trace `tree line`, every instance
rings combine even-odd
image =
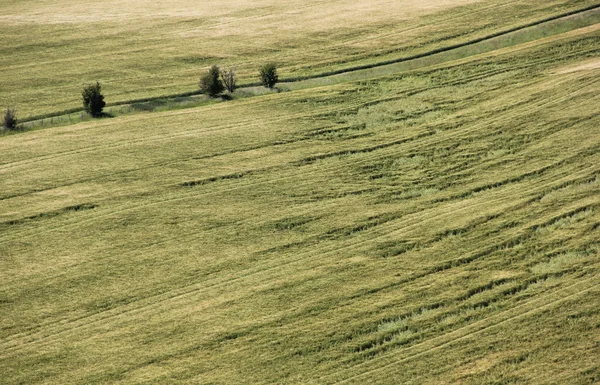
[[[226,90],[230,93],[234,93],[237,88],[237,79],[235,69],[231,67],[227,69],[221,70],[217,65],[213,65],[208,71],[201,76],[198,85],[201,93],[215,98]],[[103,110],[106,105],[101,89],[100,82],[84,87],[82,94],[82,98],[84,110],[92,117],[97,118],[104,116]],[[262,85],[267,88],[272,89],[278,81],[277,66],[273,63],[269,63],[262,66],[259,70],[259,77]],[[18,126],[17,114],[15,109],[8,107],[4,114],[3,121],[5,130],[16,130]]]

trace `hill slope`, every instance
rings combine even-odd
[[[273,0],[201,2],[174,0],[167,2],[142,0],[89,2],[75,0],[39,1],[5,0],[0,3],[0,38],[3,42],[0,52],[0,108],[16,107],[21,118],[48,114],[81,106],[80,95],[84,85],[97,81],[102,83],[110,103],[196,91],[200,74],[213,64],[236,67],[241,83],[257,82],[256,76],[259,66],[269,61],[277,62],[285,78],[311,75],[408,56],[467,41],[545,18],[599,4],[594,0],[550,0],[539,2],[520,0],[429,0],[425,2],[410,0],[332,1],[306,0],[300,4]]]
[[[6,384],[209,383],[597,383],[600,379],[600,136],[598,59],[600,47],[597,25],[462,60],[366,80],[237,100],[193,109],[133,115],[0,137],[0,315],[0,371]]]

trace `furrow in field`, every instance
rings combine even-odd
[[[420,222],[426,222],[427,218],[424,219],[417,213],[402,216],[402,221],[397,221],[397,223],[385,223],[378,225],[376,229],[365,231],[367,242],[375,236],[382,237],[388,236],[399,230],[393,228],[387,229],[387,227],[396,226],[397,228],[397,224],[403,225],[411,217],[416,216],[412,224],[417,224]],[[181,234],[178,237],[160,241],[163,243],[177,239],[181,241],[194,239],[197,236],[201,234],[207,236],[211,232],[199,231],[201,232],[196,232]],[[76,267],[81,267],[85,262],[79,264],[61,267],[61,272],[58,276],[48,277],[47,283],[49,284],[66,274],[66,270],[70,270]],[[567,170],[561,174],[565,178],[569,177],[567,183],[571,184],[574,179],[572,178],[576,178],[578,173]],[[556,175],[550,175],[549,178],[557,181],[555,185],[561,186],[561,179]],[[143,254],[145,249],[158,243],[153,243],[135,252],[135,254]],[[105,258],[100,261],[95,260],[93,263],[97,264],[100,263],[112,263],[109,259]],[[131,252],[124,255],[119,255],[119,258],[128,257],[135,257]],[[325,251],[332,251],[339,250],[337,246],[333,245]],[[322,241],[318,235],[314,241],[317,242]],[[544,189],[543,185],[540,189]]]
[[[344,375],[339,373],[333,373],[326,377],[319,378],[319,383],[331,383],[336,384],[363,381],[365,376],[371,376],[384,370],[389,369],[396,365],[413,360],[427,354],[447,347],[459,341],[473,337],[488,330],[521,318],[533,315],[542,310],[556,306],[575,297],[580,296],[597,287],[600,276],[597,275],[587,279],[577,281],[567,286],[562,287],[548,294],[539,296],[532,300],[455,330],[440,336],[425,341],[405,349],[396,350],[367,362],[362,363],[349,368],[343,372],[361,370],[361,373]],[[375,368],[368,368],[376,364]],[[396,357],[403,354],[405,357]]]
[[[215,190],[214,188],[207,192],[198,193],[194,191],[183,195],[179,192],[166,198],[162,197],[157,201],[146,203],[141,206],[127,206],[110,212],[84,219],[83,221],[78,220],[72,223],[62,224],[56,228],[47,229],[46,231],[56,231],[74,226],[78,226],[114,216],[120,213],[139,209],[143,207],[149,207],[158,204],[180,201],[184,199],[193,199],[203,195],[208,195],[221,194],[231,190],[231,188],[238,190],[246,188],[250,186],[256,186],[260,184],[266,184],[291,180],[302,174],[305,170],[300,170],[298,174],[288,174],[284,177],[273,179],[268,174],[260,177],[264,179],[258,181],[254,180],[248,183],[233,187],[226,185],[223,189]],[[445,132],[440,135],[435,137],[435,142],[416,143],[414,147],[434,146],[438,143],[443,143],[452,137],[456,137],[460,134],[465,134],[452,132],[450,133]],[[558,103],[569,98],[570,94],[559,99],[542,103],[542,104],[535,107],[530,106],[524,111],[520,111],[517,115],[524,115],[532,112],[534,108],[539,110],[549,105]],[[387,156],[387,154],[375,153],[373,157],[367,158],[362,158],[357,164],[368,162]],[[18,234],[14,234],[17,238],[4,239],[4,242],[19,238],[28,237],[27,232],[22,232]],[[343,171],[346,166],[343,164],[331,167],[330,171]],[[469,131],[485,126],[489,122],[481,122],[475,127],[470,127]],[[40,234],[39,230],[31,232],[29,236],[36,236]]]
[[[108,144],[90,146],[72,150],[29,158],[22,160],[0,164],[0,170],[21,166],[28,166],[32,163],[49,160],[53,160],[74,155],[87,154],[93,152],[98,152],[135,145],[169,140],[206,133],[230,130],[243,127],[254,127],[264,125],[264,122],[253,119],[208,128],[204,127],[197,129],[187,130],[172,134],[158,134],[135,139],[128,139],[117,141],[113,141]],[[428,91],[432,89],[455,85],[477,80],[504,72],[506,70],[491,70],[460,79],[441,83],[433,86],[420,87],[406,90],[394,98],[379,98],[368,101],[359,101],[344,106],[343,110],[352,111],[376,103],[397,100],[409,96],[413,96],[419,93]],[[291,121],[306,117],[307,112],[292,114],[282,110],[279,116],[270,116],[268,124],[281,123],[287,120]],[[155,123],[156,117],[151,114],[146,116],[125,117],[118,123],[126,124],[133,121],[137,123],[147,121]],[[163,113],[164,120],[185,115],[195,115],[199,112],[193,109]],[[330,112],[340,112],[339,106],[334,105],[308,112],[313,116]],[[85,123],[97,129],[112,126],[115,122],[108,121],[104,122]],[[230,106],[224,104],[210,107],[212,111],[227,110]],[[240,108],[247,105],[254,105],[253,101],[243,101],[235,107]],[[293,101],[298,97],[288,96]],[[285,104],[286,99],[278,101]],[[208,109],[202,109],[203,113]]]
[[[448,132],[443,132],[432,136],[433,141],[427,141],[427,135],[422,138],[416,137],[398,140],[374,146],[370,148],[356,149],[350,149],[346,151],[338,152],[328,155],[322,154],[317,157],[324,159],[328,156],[335,157],[344,154],[371,152],[377,149],[388,147],[393,147],[397,144],[405,144],[404,141],[415,142],[410,150],[420,147],[425,149],[425,146],[436,146],[450,139],[457,139],[469,135],[470,131],[476,130],[485,127],[495,120],[499,120],[497,116],[491,115],[489,119],[478,123],[460,130],[452,130]],[[566,91],[566,95],[563,95],[552,100],[543,100],[539,102],[528,104],[513,112],[506,112],[502,114],[502,119],[508,119],[526,115],[560,103],[570,98],[576,94],[582,92],[586,89],[593,88],[598,81],[590,83],[583,87],[576,86]],[[154,202],[146,203],[140,207],[168,202],[169,199],[180,200],[193,197],[198,194],[192,192],[184,194],[178,191],[174,197],[163,198]],[[254,182],[254,184],[268,183],[292,179],[298,177],[295,173],[274,180],[267,177],[263,180]],[[129,205],[126,207],[117,208],[113,213],[135,210],[136,206],[132,207]],[[374,160],[381,157],[382,153],[375,153],[373,158],[364,158],[361,162]],[[332,168],[332,170],[339,171],[345,169],[343,165]],[[223,190],[211,190],[208,194],[220,194]],[[245,173],[259,171],[257,170],[244,170]],[[286,167],[286,165],[275,165],[272,167]],[[104,218],[112,213],[107,213],[103,216],[97,218]],[[405,151],[410,149],[405,147]],[[18,234],[19,237],[24,234]]]
[[[88,327],[99,322],[103,322],[114,317],[119,317],[125,314],[138,315],[142,312],[153,311],[154,306],[165,301],[180,300],[205,290],[217,288],[250,278],[255,278],[256,274],[266,274],[267,282],[274,277],[273,273],[282,268],[289,269],[291,265],[302,264],[304,267],[309,259],[320,259],[330,254],[336,254],[342,251],[347,251],[374,241],[383,236],[387,236],[393,232],[401,231],[405,233],[411,229],[420,227],[429,220],[438,220],[445,216],[452,217],[461,212],[471,212],[479,206],[501,207],[500,202],[507,202],[514,203],[514,195],[510,191],[493,200],[482,196],[482,202],[475,204],[468,204],[468,202],[461,202],[460,208],[449,208],[442,211],[439,209],[425,210],[431,213],[427,217],[422,211],[411,219],[403,218],[401,225],[405,225],[399,229],[385,229],[389,224],[376,228],[373,232],[368,232],[358,240],[344,242],[344,246],[336,247],[326,251],[320,250],[312,255],[302,255],[292,260],[288,258],[285,262],[255,271],[246,272],[224,280],[220,277],[216,282],[209,281],[180,288],[173,292],[163,293],[156,297],[146,298],[132,305],[125,305],[131,309],[116,309],[105,312],[99,313],[76,320],[77,325],[71,325],[66,329],[56,331],[49,336],[45,335],[39,339],[29,339],[34,336],[29,334],[28,342],[21,340],[22,336],[12,336],[18,338],[18,343],[11,338],[12,343],[7,340],[9,346],[5,346],[6,351],[21,347],[29,343],[36,343],[72,330]],[[549,185],[558,183],[555,178],[551,178],[550,183],[546,182],[541,186],[531,188],[529,192],[522,194],[525,201],[527,196],[545,188]],[[61,329],[66,325],[64,319],[60,325]],[[434,269],[433,273],[438,273],[440,269]],[[49,330],[38,332],[43,334]],[[284,270],[282,278],[286,275]],[[101,317],[96,320],[94,316]],[[404,222],[409,219],[409,224]],[[73,324],[73,320],[67,323]],[[378,233],[384,231],[383,235]]]
[[[86,154],[135,145],[139,145],[143,143],[149,143],[170,140],[180,137],[192,136],[201,133],[229,130],[244,126],[252,126],[257,122],[244,122],[237,123],[232,126],[223,126],[213,129],[205,130],[201,129],[188,131],[172,135],[156,135],[132,142],[128,141],[113,142],[107,146],[95,146],[64,152],[57,154],[47,155],[10,163],[4,165],[3,168],[11,168],[11,167],[28,165],[32,162],[48,160],[54,160],[69,156]],[[408,90],[402,93],[405,96],[400,96],[389,99],[378,100],[377,103],[388,101],[401,99],[407,95],[413,95],[431,89],[426,87],[420,89]],[[503,71],[493,71],[473,76],[469,80],[463,79],[460,82],[476,80],[486,76],[491,76]],[[300,118],[304,116],[303,114],[298,114],[294,116],[279,117],[277,121],[282,122],[286,120],[292,121]],[[457,84],[454,82],[449,82],[445,84],[434,86],[437,88]],[[10,194],[1,199],[21,196],[27,193],[21,193],[16,195]],[[39,188],[28,193],[46,190],[48,188]],[[351,106],[350,109],[360,108],[360,103],[355,106]],[[364,102],[363,106],[375,102]],[[94,178],[86,178],[85,181],[90,181]],[[57,185],[49,188],[61,187]],[[76,183],[71,181],[70,184]]]

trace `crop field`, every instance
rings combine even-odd
[[[10,105],[18,109],[22,118],[44,115],[80,107],[80,88],[91,82],[100,80],[112,103],[196,91],[199,74],[213,64],[236,67],[241,83],[257,83],[256,70],[263,62],[276,61],[280,67],[282,77],[290,79],[401,58],[469,41],[554,16],[596,5],[598,0],[553,0],[535,1],[513,0],[374,0],[358,2],[349,0],[288,2],[273,0],[230,0],[217,2],[180,0],[158,1],[141,0],[89,2],[78,0],[3,0],[0,5],[0,106]]]
[[[127,114],[0,136],[0,384],[600,384],[600,8],[592,9],[593,1],[307,1],[296,7],[272,0],[232,1],[190,10],[189,1],[84,3],[76,0],[30,2],[7,0],[0,5],[1,37],[10,37],[0,50],[0,108],[12,100],[24,117],[56,113],[80,106],[80,89],[90,80],[100,80],[109,103],[193,91],[199,74],[212,64],[237,65],[242,84],[255,82],[256,67],[265,60],[280,63],[281,78],[306,77],[303,81],[282,83],[281,91],[159,112]],[[579,10],[583,11],[522,30],[513,29]],[[362,69],[335,74],[340,68]],[[413,60],[396,60],[431,52]]]

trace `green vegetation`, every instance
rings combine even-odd
[[[7,108],[7,109],[4,114],[3,119],[4,129],[9,130],[13,130],[17,128],[17,117],[15,109],[11,108]]]
[[[104,98],[101,91],[101,86],[97,81],[96,83],[85,87],[82,93],[83,104],[85,111],[93,117],[101,117],[103,113],[103,110],[106,105]]]
[[[225,90],[223,83],[220,78],[221,73],[217,65],[213,65],[200,79],[199,84],[200,92],[208,95],[212,97],[216,96]]]
[[[518,34],[401,63],[278,86],[291,92],[239,89],[231,103],[185,95],[178,110],[166,98],[131,103],[131,113],[0,137],[0,371],[3,384],[193,384],[270,383],[325,384],[345,383],[592,384],[600,381],[600,203],[600,25],[581,26],[577,21],[567,28],[530,39]],[[439,0],[439,11],[408,19],[405,26],[426,49],[438,45],[426,42],[452,35],[450,24],[438,24],[438,33],[423,39],[421,23],[453,17],[455,37],[439,42],[449,44],[466,39],[459,12],[493,11],[498,21],[471,33],[477,35],[590,4],[586,1],[544,2],[485,2],[449,9]],[[282,53],[249,52],[242,79],[258,56],[301,58],[292,40]],[[358,25],[351,45],[364,38],[375,53],[385,36]],[[322,68],[335,69],[334,58],[346,58],[348,31],[339,29],[336,48]],[[247,16],[258,26],[276,6],[250,12],[238,3],[226,12]],[[317,50],[312,60],[296,67],[297,73],[309,74],[324,56]],[[180,66],[152,77],[148,87],[157,86],[167,73],[178,79]],[[163,41],[138,37],[150,52],[161,52]],[[320,6],[309,2],[297,12],[299,20]],[[388,27],[390,47],[397,43],[397,23]],[[188,19],[189,34],[205,30]],[[128,48],[117,29],[114,45]],[[59,39],[78,27],[76,23],[64,27]],[[338,16],[344,4],[328,2]],[[147,91],[148,99],[166,90]],[[375,1],[369,6],[378,11],[383,3]],[[514,21],[517,8],[523,18]],[[96,20],[100,29],[108,21]]]
[[[233,68],[229,68],[229,69],[221,71],[221,79],[223,84],[229,93],[234,93],[237,87],[237,80],[236,76],[235,71]]]
[[[277,66],[273,63],[269,63],[264,65],[260,68],[259,75],[260,80],[262,85],[267,88],[273,88],[278,81]]]

